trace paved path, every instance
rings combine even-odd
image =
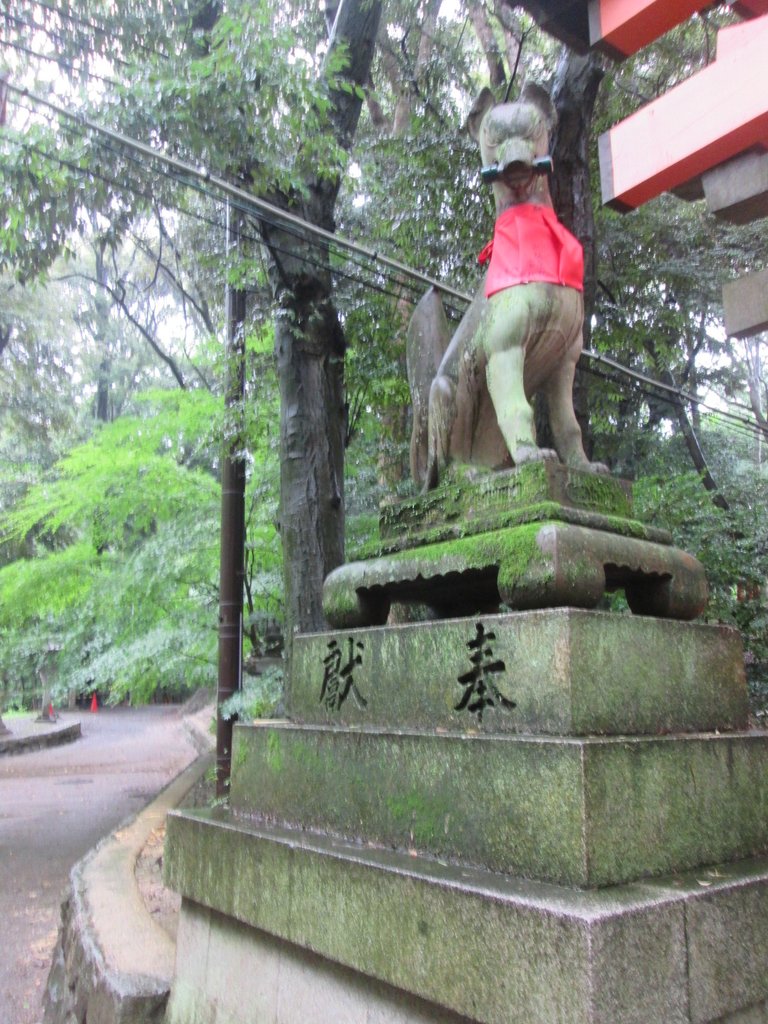
[[[98,713],[62,714],[62,721],[81,721],[82,739],[70,744],[30,753],[0,757],[0,1024],[37,1024],[42,1018],[42,997],[59,922],[59,911],[71,867],[119,823],[138,810],[196,757],[177,706],[155,706],[137,709],[100,709]]]

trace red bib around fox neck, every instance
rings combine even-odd
[[[553,283],[583,291],[584,258],[581,244],[558,220],[553,209],[547,206],[528,203],[509,207],[496,220],[493,240],[486,245],[477,258],[482,265],[490,260],[485,291],[487,298],[503,289],[522,284],[537,282]]]

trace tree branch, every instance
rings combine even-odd
[[[187,387],[180,369],[173,357],[164,351],[150,332],[133,314],[126,303],[124,289],[118,290],[107,283],[102,282],[92,276],[80,273],[73,273],[52,278],[52,280],[61,280],[81,279],[95,284],[106,291],[121,310],[130,323],[136,328],[155,353],[167,366],[181,388],[186,391]]]
[[[469,15],[476,35],[484,53],[489,72],[489,80],[491,88],[495,90],[506,84],[507,79],[500,48],[484,4],[473,4],[470,8]]]

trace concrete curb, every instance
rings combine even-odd
[[[175,943],[147,912],[134,873],[135,864],[152,831],[162,824],[168,811],[178,805],[207,770],[213,759],[211,753],[199,757],[143,810],[111,834],[72,869],[69,893],[62,906],[62,921],[44,999],[44,1024],[121,1024],[162,1024],[174,969]]]
[[[35,750],[51,747],[74,741],[81,737],[81,725],[79,721],[71,725],[50,729],[37,735],[29,734],[21,736],[7,735],[0,736],[0,756],[20,754]]]

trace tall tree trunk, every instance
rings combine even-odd
[[[551,187],[554,205],[560,219],[583,245],[585,261],[584,288],[584,345],[589,347],[596,290],[596,241],[591,184],[590,165],[591,123],[598,90],[604,74],[600,56],[594,53],[581,57],[564,46],[556,71],[552,99],[558,115],[558,125],[550,144],[554,165]],[[578,370],[574,391],[574,407],[582,429],[585,449],[591,458],[592,446],[589,429],[587,392]],[[537,409],[537,428],[549,425],[540,423],[540,413]]]
[[[95,416],[98,422],[105,423],[110,421],[110,407],[111,361],[108,349],[108,339],[106,335],[99,340],[97,333],[107,325],[109,316],[109,309],[101,291],[95,296],[95,325],[96,341],[100,340],[103,347],[103,352],[98,367],[95,406]],[[105,257],[106,243],[105,239],[97,239],[95,246],[95,273],[100,289],[107,289],[108,283]]]
[[[268,244],[292,253],[288,258],[284,251],[273,259],[272,280],[279,306],[275,323],[275,345],[280,396],[280,531],[283,548],[288,647],[293,632],[325,629],[321,600],[324,577],[344,560],[344,447],[345,425],[344,366],[345,339],[332,298],[332,283],[328,266],[312,266],[320,261],[317,249],[305,240],[277,231],[270,231]],[[329,219],[316,212],[314,222],[327,228]]]
[[[302,237],[264,225],[261,232],[270,254],[270,278],[277,305],[275,343],[281,404],[280,425],[281,494],[280,503],[280,530],[283,548],[286,609],[286,648],[290,659],[292,633],[324,629],[326,624],[322,612],[322,586],[325,575],[344,560],[344,446],[345,424],[344,371],[345,338],[334,303],[328,251]],[[360,113],[362,90],[368,80],[381,11],[379,0],[347,0],[339,7],[329,48],[346,45],[350,61],[342,76],[350,88],[333,91],[331,122],[336,139],[346,150],[351,146]],[[334,227],[333,213],[340,180],[307,180],[304,197],[282,196],[277,200],[286,207],[291,206],[311,222],[331,231]]]
[[[721,492],[710,470],[704,453],[701,447],[696,433],[687,413],[682,399],[678,396],[670,396],[670,403],[675,411],[676,418],[694,467],[700,476],[704,487],[712,496],[712,501],[715,506],[723,510],[729,510],[729,504]],[[675,386],[674,378],[669,370],[665,370],[660,373],[660,379],[671,387]]]

